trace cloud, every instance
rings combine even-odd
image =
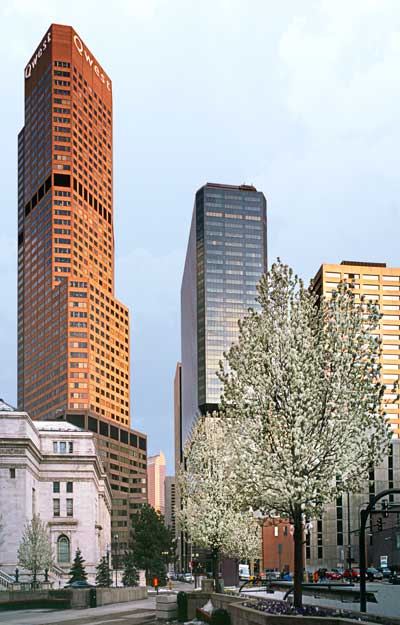
[[[287,82],[287,106],[290,112],[312,132],[318,134],[321,130],[332,135],[350,135],[361,133],[368,137],[378,132],[391,132],[398,119],[398,103],[400,95],[400,84],[396,78],[400,61],[400,16],[397,2],[390,0],[363,0],[350,2],[342,0],[331,2],[325,0],[319,3],[318,8],[307,15],[294,18],[280,39],[279,52]]]

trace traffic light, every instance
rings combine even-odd
[[[389,504],[388,500],[384,499],[383,501],[382,499],[382,509],[384,518],[388,518],[389,514]]]
[[[379,532],[382,532],[383,530],[383,520],[382,518],[378,518],[377,521],[377,528]]]

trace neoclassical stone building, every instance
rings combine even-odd
[[[17,563],[17,553],[24,526],[36,513],[48,524],[53,550],[55,566],[52,579],[65,583],[76,549],[80,549],[85,560],[89,581],[94,579],[95,568],[102,556],[106,555],[111,543],[111,495],[109,483],[97,452],[93,434],[64,421],[32,421],[26,412],[18,412],[0,399],[0,571],[10,574],[14,573]]]

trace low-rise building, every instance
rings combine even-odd
[[[18,560],[18,549],[25,525],[36,513],[47,524],[51,539],[55,565],[54,574],[61,582],[65,582],[77,548],[81,550],[89,580],[94,580],[96,566],[102,556],[106,556],[111,544],[111,493],[109,483],[99,456],[93,434],[64,421],[32,421],[27,412],[19,412],[0,400],[0,570],[10,574],[14,573]]]

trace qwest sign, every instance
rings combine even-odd
[[[26,67],[24,73],[26,79],[30,78],[32,72],[36,67],[41,57],[51,42],[51,31],[49,30],[46,34],[40,45],[31,60]]]
[[[73,40],[75,46],[79,53],[93,69],[94,72],[104,85],[105,84],[108,90],[111,91],[111,83],[106,74],[104,74],[100,67],[96,64],[94,60],[88,51],[85,47],[79,36],[75,34]]]

